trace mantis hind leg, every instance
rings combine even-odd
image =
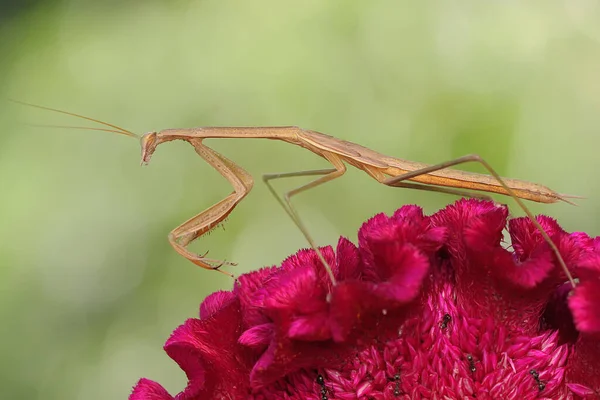
[[[430,185],[422,184],[417,184],[410,182],[395,182],[394,184],[390,185],[386,183],[388,186],[405,188],[417,190],[421,190],[441,193],[464,197],[481,199],[482,200],[493,201],[492,197],[481,193],[477,193],[471,192],[465,190],[453,189],[445,187],[434,186]]]
[[[332,284],[336,285],[336,280],[332,269],[315,243],[291,202],[293,196],[342,176],[345,172],[346,168],[342,161],[338,158],[328,157],[327,159],[333,164],[335,168],[327,169],[304,171],[300,171],[287,173],[269,174],[263,175],[263,180],[273,195],[308,241],[312,249],[314,249],[325,268]],[[269,181],[274,179],[290,177],[313,176],[316,175],[322,175],[321,177],[284,194],[283,199],[279,196]]]
[[[524,203],[504,181],[502,177],[496,172],[488,162],[478,155],[468,155],[413,171],[397,176],[388,178],[381,181],[385,185],[397,187],[406,187],[407,183],[402,182],[421,175],[427,174],[453,166],[470,162],[476,162],[483,166],[497,181],[503,188],[515,201],[531,221],[543,238],[548,244],[555,255],[562,269],[573,288],[576,286],[575,281],[558,249],[556,245],[551,239],[548,234],[537,220],[533,214]],[[451,189],[432,186],[431,189],[434,191],[449,193],[458,192]],[[425,189],[426,185],[419,188]]]

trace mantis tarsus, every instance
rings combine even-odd
[[[202,268],[218,271],[233,277],[220,269],[223,265],[236,265],[232,263],[207,258],[189,251],[187,247],[191,242],[210,231],[223,221],[250,191],[254,181],[250,174],[232,161],[205,145],[202,140],[209,138],[259,138],[279,140],[302,147],[327,160],[334,168],[315,170],[263,175],[263,181],[306,238],[312,248],[316,250],[333,284],[337,282],[331,269],[292,205],[291,198],[297,194],[342,176],[346,170],[346,163],[362,170],[384,185],[433,191],[471,197],[490,199],[487,195],[464,191],[471,190],[501,194],[511,196],[530,219],[550,247],[571,285],[575,288],[575,282],[557,247],[521,199],[545,203],[564,201],[571,204],[567,197],[539,184],[513,179],[502,178],[484,159],[477,155],[468,155],[434,165],[430,165],[386,156],[362,146],[311,130],[305,130],[295,126],[265,127],[206,127],[182,129],[168,129],[157,132],[150,132],[141,136],[112,124],[70,112],[16,101],[21,104],[69,115],[101,124],[108,128],[95,128],[66,126],[62,128],[78,128],[112,132],[140,139],[141,146],[141,163],[147,165],[158,145],[174,140],[183,140],[189,142],[200,156],[230,182],[234,190],[230,195],[172,230],[168,237],[170,243],[179,254]],[[320,176],[315,180],[288,192],[281,198],[270,183],[273,179],[300,176]],[[447,168],[468,162],[480,163],[490,175],[455,170]]]

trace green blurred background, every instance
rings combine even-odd
[[[582,230],[597,236],[600,189],[597,177],[600,116],[600,7],[597,2],[503,2],[295,1],[109,1],[75,0],[0,3],[0,95],[92,116],[140,133],[164,128],[209,125],[298,125],[359,143],[389,155],[433,163],[472,153],[483,155],[502,175],[543,183],[558,191],[585,196],[579,206],[530,204],[534,212],[556,216],[568,231]],[[139,376],[160,380],[173,394],[185,386],[185,376],[161,349],[173,328],[197,313],[198,305],[207,294],[233,285],[227,278],[195,267],[172,251],[165,237],[173,227],[229,194],[230,186],[183,141],[161,146],[148,167],[140,168],[138,144],[129,138],[108,133],[31,127],[26,124],[83,124],[79,120],[2,101],[0,105],[1,136],[0,279],[0,390],[2,399],[124,399]],[[254,190],[230,217],[225,229],[197,242],[192,249],[238,262],[237,273],[277,263],[307,243],[261,183],[260,174],[326,167],[327,163],[302,149],[271,141],[213,140],[207,143],[248,169],[258,180]],[[295,204],[319,244],[335,244],[340,234],[355,240],[360,223],[379,211],[390,213],[405,203],[419,203],[430,213],[456,199],[451,196],[382,187],[360,172],[351,170],[343,178],[298,197]],[[300,179],[276,183],[281,192],[302,183]],[[507,199],[515,215],[523,214]]]

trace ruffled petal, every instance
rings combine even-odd
[[[409,243],[393,250],[388,256],[386,261],[389,274],[386,278],[382,278],[383,282],[371,285],[372,291],[383,299],[389,302],[389,308],[394,308],[407,303],[416,298],[422,288],[422,284],[425,277],[428,274],[430,265],[428,256]]]
[[[421,290],[423,281],[429,270],[429,260],[435,251],[441,248],[446,238],[447,229],[443,226],[432,227],[429,217],[424,217],[421,209],[415,206],[406,206],[399,209],[391,218],[379,213],[364,224],[359,231],[359,248],[365,264],[364,280],[372,283],[373,292],[396,304],[389,303],[389,307],[393,308],[413,300]]]
[[[364,269],[358,248],[346,238],[341,237],[339,238],[336,250],[336,266],[337,274],[336,279],[341,280],[360,279],[363,273],[363,269]]]
[[[153,381],[148,379],[142,378],[138,382],[134,388],[133,391],[129,397],[129,400],[173,400],[174,398],[159,384]]]
[[[197,400],[205,398],[217,398],[221,395],[233,395],[237,393],[245,393],[247,389],[246,382],[253,360],[250,350],[238,344],[238,340],[241,334],[241,326],[240,303],[235,297],[206,320],[189,319],[181,326],[175,330],[165,345],[165,351],[181,368],[186,373],[189,382],[187,388],[177,396],[177,400]]]
[[[206,319],[210,317],[232,301],[235,297],[234,293],[227,291],[218,291],[214,293],[205,298],[205,300],[201,304],[199,313],[200,319]]]
[[[522,254],[527,254],[528,259],[518,260],[513,253],[502,247],[501,242],[509,211],[506,207],[476,200],[461,200],[441,211],[432,217],[435,225],[447,225],[451,233],[448,243],[448,250],[454,276],[457,295],[467,311],[472,315],[491,316],[501,325],[505,325],[517,332],[529,331],[534,332],[539,330],[541,313],[559,281],[546,281],[551,271],[556,268],[549,248],[538,241],[522,239],[523,234],[534,236],[530,231],[531,221],[524,221],[512,225],[511,235],[519,245]],[[541,282],[547,283],[540,287]]]
[[[597,336],[581,334],[576,344],[572,347],[571,352],[566,369],[567,370],[566,377],[568,384],[575,385],[576,393],[594,393],[596,397],[588,397],[597,399],[600,394],[600,341]]]
[[[573,294],[569,299],[569,306],[573,314],[576,326],[579,331],[586,334],[597,335],[600,339],[600,254],[595,254],[592,256],[588,257],[586,261],[581,264],[578,270],[580,279],[580,282],[575,289]]]
[[[259,353],[265,350],[269,343],[273,340],[274,330],[274,323],[265,323],[250,328],[243,332],[238,341],[242,345],[250,347],[254,349]]]
[[[267,267],[239,276],[235,284],[233,291],[239,299],[242,312],[242,319],[243,327],[246,328],[270,322],[268,318],[263,312],[263,305],[265,300],[269,294],[265,287],[267,283],[277,279],[277,276],[282,273],[282,269],[275,267]]]

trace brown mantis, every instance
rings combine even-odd
[[[305,130],[295,126],[265,127],[206,127],[182,129],[168,129],[157,132],[150,132],[141,136],[112,124],[69,112],[16,101],[21,104],[69,115],[101,124],[108,128],[96,128],[65,126],[61,128],[87,129],[117,133],[139,139],[141,144],[141,164],[147,164],[158,146],[163,143],[175,140],[184,140],[191,144],[197,153],[233,185],[233,192],[225,198],[172,230],[168,237],[170,244],[181,255],[193,263],[205,269],[216,270],[233,277],[220,269],[223,265],[236,265],[230,262],[215,260],[189,251],[187,247],[192,241],[209,232],[223,221],[252,189],[254,180],[250,174],[232,161],[203,144],[205,138],[258,138],[278,140],[302,147],[327,160],[333,168],[305,171],[263,175],[263,179],[271,192],[317,253],[327,271],[331,282],[335,284],[336,280],[331,269],[308,232],[291,203],[291,198],[302,192],[338,178],[345,173],[347,164],[363,171],[383,185],[441,192],[462,196],[490,199],[488,195],[471,193],[465,190],[474,190],[511,196],[532,222],[550,247],[571,285],[575,288],[575,282],[557,247],[521,199],[543,203],[568,202],[567,197],[539,184],[513,179],[502,178],[484,159],[477,155],[468,155],[434,165],[430,165],[386,156],[365,147],[311,130]],[[270,183],[274,179],[300,176],[319,176],[315,180],[288,192],[281,198]],[[447,168],[469,162],[480,163],[490,175],[455,170]]]

